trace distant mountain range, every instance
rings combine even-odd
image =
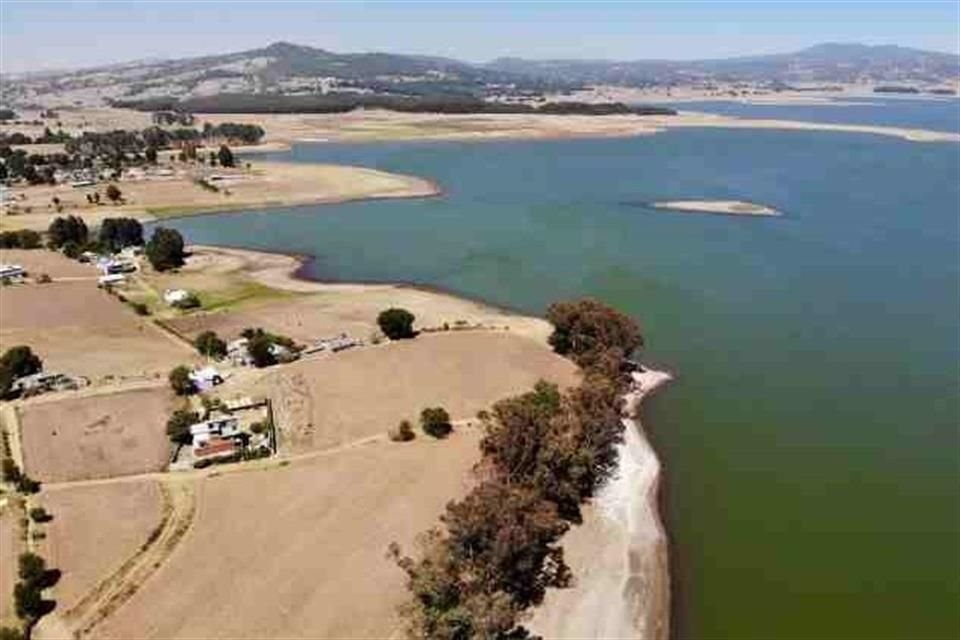
[[[960,78],[960,56],[901,47],[830,43],[818,45],[793,53],[688,61],[654,60],[620,61],[596,60],[531,60],[519,58],[501,58],[485,64],[474,64],[442,57],[380,53],[340,54],[317,48],[280,42],[262,48],[227,54],[171,60],[146,60],[77,71],[7,76],[2,84],[0,98],[4,104],[25,104],[51,94],[72,102],[166,98],[182,99],[225,94],[265,94],[296,95],[345,92],[413,96],[520,97],[599,84],[631,86],[645,86],[719,82],[802,83],[840,83],[851,82],[935,84]]]

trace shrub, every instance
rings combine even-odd
[[[12,484],[17,484],[22,476],[19,468],[11,457],[5,457],[0,464],[2,468],[2,477],[4,482]]]
[[[225,341],[218,337],[216,333],[212,331],[203,331],[195,340],[194,344],[200,354],[206,356],[218,359],[225,357],[227,354],[227,346]]]
[[[0,232],[0,248],[21,249],[35,249],[40,247],[41,243],[41,235],[34,230],[26,230],[6,231]]]
[[[190,371],[186,366],[180,365],[171,370],[168,378],[172,389],[177,395],[184,396],[193,394],[196,390],[193,381],[189,378]]]
[[[76,260],[81,254],[83,250],[81,244],[71,240],[63,244],[62,249],[63,254],[68,258]]]
[[[248,352],[253,362],[254,366],[261,368],[271,366],[278,362],[272,350],[273,342],[270,336],[263,333],[249,337]]]
[[[406,339],[413,338],[415,334],[413,327],[415,316],[405,309],[399,308],[391,308],[382,312],[378,315],[377,322],[381,330],[386,336],[392,340]]]
[[[36,283],[41,284],[47,284],[52,282],[52,278],[46,273],[40,273],[36,278]]]
[[[145,303],[139,302],[131,302],[130,305],[133,309],[137,315],[144,316],[151,315],[148,307]]]
[[[233,154],[227,145],[221,145],[218,152],[218,159],[221,166],[226,167],[235,167],[235,162]]]
[[[21,493],[32,494],[39,493],[41,486],[41,482],[32,479],[25,474],[21,474],[17,484],[17,488]]]
[[[42,507],[35,507],[29,510],[29,514],[30,518],[36,523],[45,523],[50,521],[54,518]]]
[[[200,421],[200,417],[198,413],[185,409],[177,409],[170,417],[167,422],[166,431],[167,436],[175,443],[182,444],[188,444],[191,440],[190,431],[190,427]]]
[[[436,438],[444,438],[453,430],[450,417],[447,411],[441,407],[434,408],[426,408],[422,410],[420,418],[421,426],[424,432]]]
[[[416,435],[411,423],[407,420],[402,420],[396,428],[397,429],[390,430],[388,434],[391,440],[397,442],[406,442],[415,439]]]
[[[25,640],[25,637],[22,631],[16,628],[10,627],[0,627],[0,640]]]
[[[184,242],[180,233],[173,229],[158,227],[154,232],[146,247],[146,255],[152,266],[158,271],[164,271],[180,267],[185,263]]]
[[[117,186],[113,184],[109,184],[106,189],[106,195],[110,201],[116,204],[118,202],[122,199],[122,192]]]

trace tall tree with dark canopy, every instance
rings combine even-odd
[[[70,215],[65,217],[58,217],[53,220],[48,228],[48,244],[53,248],[59,249],[68,242],[72,242],[78,245],[86,245],[88,238],[88,229],[83,219],[77,216]]]
[[[218,153],[218,159],[221,166],[226,167],[235,167],[235,160],[232,152],[227,145],[220,145]]]
[[[154,232],[146,246],[146,254],[152,266],[158,271],[165,271],[183,266],[185,257],[183,238],[179,232],[173,229],[158,227]]]
[[[391,308],[382,312],[378,315],[377,322],[381,330],[386,336],[392,340],[406,339],[413,338],[415,334],[413,327],[415,316],[405,309],[399,308]]]
[[[143,228],[140,222],[133,218],[108,218],[102,221],[99,231],[98,238],[101,244],[112,253],[129,246],[143,246]]]

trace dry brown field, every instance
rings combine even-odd
[[[394,540],[409,551],[417,534],[435,523],[446,502],[463,494],[469,485],[471,468],[479,456],[476,432],[463,430],[442,441],[420,437],[409,443],[379,442],[270,469],[205,478],[198,483],[198,509],[194,524],[166,563],[120,609],[97,628],[95,638],[161,638],[387,638],[399,629],[396,607],[405,597],[403,573],[386,557],[387,546]]]
[[[116,182],[124,197],[121,204],[108,204],[104,195],[106,184],[76,190],[68,184],[12,187],[10,191],[16,199],[14,204],[5,207],[16,215],[4,215],[0,221],[0,227],[45,230],[57,215],[76,214],[84,218],[89,226],[96,226],[104,217],[132,216],[145,219],[210,211],[299,204],[333,202],[370,198],[390,198],[427,196],[436,194],[436,187],[425,179],[351,166],[265,162],[256,161],[250,169],[199,168],[175,169],[179,175],[146,179],[124,179]],[[211,183],[217,187],[216,192],[203,187],[193,179],[215,174],[230,179]],[[103,203],[99,205],[88,204],[85,194],[99,191]],[[51,202],[54,197],[60,200],[62,211],[58,213]]]
[[[537,342],[505,332],[472,331],[425,335],[410,340],[309,357],[295,363],[264,370],[258,380],[244,375],[221,386],[220,396],[253,395],[271,397],[280,433],[280,446],[286,452],[300,452],[336,446],[385,432],[405,418],[416,424],[421,410],[426,407],[443,406],[455,420],[469,419],[498,399],[530,389],[538,379],[548,379],[563,385],[574,385],[578,379],[573,363],[554,354]]]
[[[19,516],[19,510],[13,508],[13,504],[7,504],[0,513],[0,626],[12,626],[18,623],[13,606],[13,589],[17,580],[18,564],[18,556],[25,549],[20,533]]]
[[[83,278],[95,280],[100,274],[93,265],[80,263],[69,259],[59,253],[42,249],[27,250],[17,249],[1,249],[0,254],[0,263],[21,265],[28,273],[28,279],[44,273],[54,279],[61,278]]]
[[[140,482],[118,483],[57,489],[43,492],[42,504],[53,516],[53,520],[45,526],[47,535],[40,552],[50,566],[59,569],[62,574],[53,594],[57,602],[57,614],[63,616],[79,603],[82,598],[113,573],[138,551],[161,521],[162,501],[157,482],[145,480]]]
[[[159,387],[100,394],[84,393],[76,396],[39,398],[25,403],[20,407],[21,439],[23,444],[25,469],[30,476],[45,482],[60,482],[134,474],[162,470],[168,461],[169,446],[164,424],[176,405],[171,391],[164,385]]]
[[[119,301],[96,288],[95,282],[54,282],[47,284],[16,285],[0,288],[0,351],[19,344],[29,345],[43,359],[46,370],[89,377],[93,382],[108,375],[118,379],[125,377],[164,377],[172,367],[196,359],[193,350],[138,316]]]

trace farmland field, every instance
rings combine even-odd
[[[169,445],[165,431],[165,421],[175,406],[172,394],[165,386],[106,394],[62,398],[28,402],[21,406],[21,431],[26,471],[33,477],[45,482],[58,482],[133,474],[161,470],[168,460]]]
[[[109,375],[117,379],[129,376],[144,377],[165,375],[174,365],[194,359],[192,350],[137,316],[120,302],[96,287],[94,282],[55,282],[48,284],[15,285],[0,289],[0,350],[19,344],[29,345],[43,360],[47,370],[88,377],[94,381]]]
[[[160,521],[162,500],[157,482],[143,481],[59,489],[44,493],[43,506],[55,517],[47,526],[47,537],[43,544],[42,554],[50,565],[62,571],[62,576],[55,588],[59,616],[69,612],[85,595],[119,567],[143,545]]]
[[[307,358],[291,365],[270,369],[256,382],[235,386],[229,383],[224,387],[224,395],[232,390],[272,397],[277,423],[281,430],[281,448],[287,451],[304,451],[333,446],[368,436],[381,434],[405,418],[415,422],[424,407],[444,406],[454,419],[468,419],[497,400],[531,388],[541,377],[564,385],[576,384],[575,366],[535,341],[506,332],[464,331],[420,336],[416,339]]]
[[[395,540],[408,552],[416,535],[436,522],[446,502],[463,494],[470,483],[469,469],[478,458],[477,432],[463,429],[442,442],[421,436],[412,443],[378,442],[266,470],[209,477],[198,483],[199,498],[196,521],[171,557],[131,599],[97,629],[97,638],[320,638],[384,638],[399,629],[396,607],[405,596],[403,573],[386,556],[387,546]]]

